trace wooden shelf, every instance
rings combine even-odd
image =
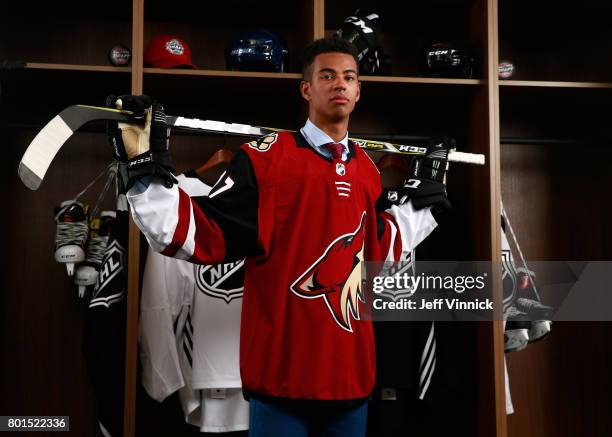
[[[479,79],[463,79],[441,78],[412,77],[392,76],[361,76],[360,80],[364,82],[402,83],[423,84],[453,85],[479,85],[485,82]]]
[[[567,88],[577,88],[600,89],[612,89],[612,82],[580,82],[558,81],[537,81],[515,80],[499,80],[499,86],[530,87]]]
[[[227,77],[252,78],[285,79],[301,80],[302,75],[298,73],[251,72],[247,71],[209,70],[174,69],[152,68],[145,68],[143,73],[148,74],[183,76]],[[393,83],[399,83],[457,85],[479,85],[485,82],[479,79],[463,79],[441,78],[408,77],[394,76],[361,76],[360,80],[364,82]]]
[[[253,78],[286,79],[301,79],[301,74],[295,73],[284,73],[262,72],[237,71],[221,70],[202,70],[180,69],[148,68],[144,68],[144,73],[163,75],[188,76],[226,77]]]
[[[45,63],[33,63],[27,62],[25,68],[30,69],[62,70],[71,71],[80,71],[103,72],[130,73],[132,71],[131,67],[117,67],[113,66],[91,65],[67,64]]]

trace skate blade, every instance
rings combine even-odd
[[[518,329],[514,330],[510,330],[505,332],[504,337],[504,348],[505,352],[516,352],[524,349],[527,347],[529,340],[529,333],[527,329]]]
[[[552,322],[548,320],[541,320],[537,321],[534,321],[530,330],[529,331],[529,341],[530,343],[538,341],[546,337],[550,333],[551,329]]]

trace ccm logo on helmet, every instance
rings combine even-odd
[[[374,33],[372,28],[367,26],[363,20],[357,17],[353,16],[350,16],[346,18],[345,22],[348,22],[353,24],[358,27],[362,30],[364,34],[370,33]]]

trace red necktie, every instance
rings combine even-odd
[[[343,145],[339,143],[335,143],[331,142],[333,143],[328,143],[325,145],[326,147],[330,152],[332,156],[332,159],[336,160],[337,159],[341,159],[342,155],[343,147]]]

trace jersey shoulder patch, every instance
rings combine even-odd
[[[355,155],[362,158],[364,163],[366,163],[367,168],[373,173],[380,176],[380,171],[372,159],[372,158],[365,150],[361,149],[359,143],[354,140],[350,140],[355,151]]]
[[[272,145],[277,141],[278,137],[278,133],[273,133],[258,138],[246,144],[249,146],[249,147],[259,152],[266,152],[271,149]]]

